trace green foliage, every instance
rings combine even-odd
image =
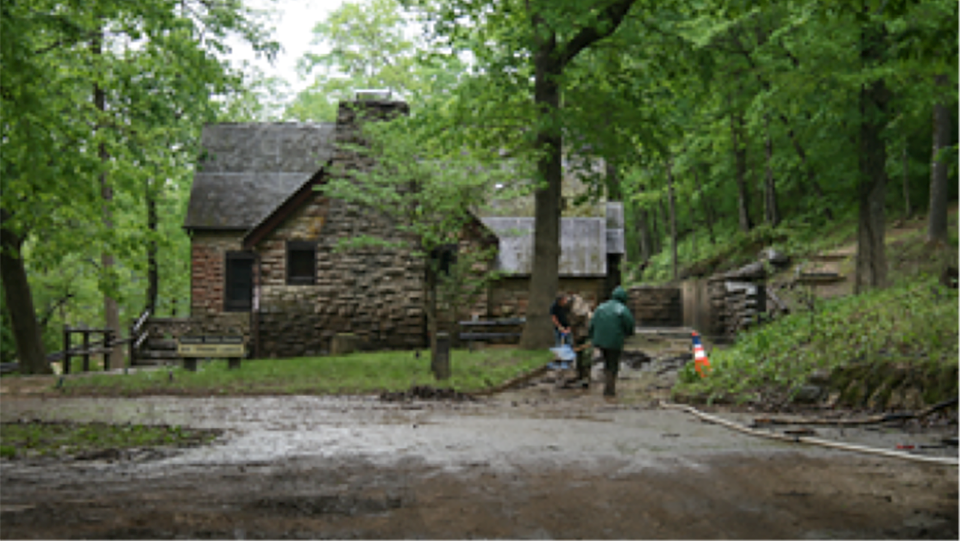
[[[817,369],[829,370],[854,363],[894,362],[935,366],[957,365],[958,294],[956,290],[940,287],[935,276],[906,280],[893,287],[864,294],[819,301],[812,312],[798,312],[739,336],[735,344],[727,349],[714,349],[710,355],[712,371],[708,378],[683,377],[675,390],[687,394],[698,394],[716,397],[751,397],[758,393],[777,393],[794,388],[803,383],[809,373]]]
[[[242,76],[243,81],[242,86],[235,92],[226,95],[222,97],[216,116],[217,122],[259,122],[278,121],[282,118],[291,98],[290,94],[289,83],[285,80],[275,77],[267,77],[260,69],[246,66]]]
[[[359,0],[344,3],[315,25],[313,44],[331,49],[327,54],[308,53],[299,60],[298,69],[302,75],[314,77],[312,85],[294,97],[284,113],[286,118],[304,121],[336,121],[337,101],[353,99],[356,89],[387,89],[417,108],[429,99],[451,89],[466,68],[457,55],[436,54],[408,28],[409,18],[396,0]]]
[[[412,385],[436,384],[427,364],[412,351],[383,351],[329,357],[258,360],[244,360],[240,370],[228,370],[226,361],[201,362],[196,373],[177,368],[173,369],[173,383],[169,379],[167,370],[142,371],[126,375],[92,375],[66,381],[64,394],[71,395],[135,396],[155,394],[358,394],[406,390]],[[451,350],[452,377],[443,384],[462,392],[471,392],[493,387],[549,362],[551,352],[492,348],[474,352]]]
[[[58,328],[62,323],[100,325],[103,317],[103,294],[119,300],[121,321],[129,321],[143,309],[146,285],[145,244],[158,243],[161,311],[169,314],[171,299],[181,299],[181,314],[188,298],[189,241],[181,228],[202,124],[216,118],[222,106],[230,115],[231,96],[241,91],[244,80],[221,59],[228,38],[240,38],[262,54],[273,55],[279,45],[269,40],[257,16],[237,0],[219,2],[156,0],[137,2],[59,2],[34,0],[4,3],[0,13],[0,40],[3,120],[0,135],[0,207],[10,215],[2,227],[27,239],[19,254],[24,261],[46,350],[61,350]],[[148,197],[157,201],[158,231],[148,230],[145,203]],[[111,269],[102,264],[101,254],[111,254],[116,262]],[[102,196],[102,181],[111,189],[113,199],[106,203]],[[4,306],[3,333],[8,333],[9,307]],[[98,107],[93,97],[97,90],[103,94],[104,107]],[[2,343],[5,359],[13,349]]]

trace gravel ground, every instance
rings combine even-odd
[[[663,391],[656,368],[625,369],[620,403],[605,403],[596,384],[587,389],[562,387],[562,374],[551,371],[522,388],[474,401],[383,401],[375,397],[327,397],[305,396],[194,398],[176,397],[53,399],[6,391],[0,397],[1,420],[60,419],[179,424],[225,431],[212,446],[127,455],[122,460],[21,460],[0,462],[0,538],[473,538],[958,538],[958,468],[761,439],[702,422],[687,413],[650,407]],[[916,445],[914,452],[956,457],[956,448],[919,448],[956,434],[955,418],[933,427],[881,426],[843,430],[815,427],[820,437],[890,449],[907,442]],[[746,423],[756,416],[750,412],[712,411],[725,418]]]

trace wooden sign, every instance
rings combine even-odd
[[[196,357],[241,358],[246,356],[243,336],[184,336],[179,338],[178,345],[178,354],[182,357]]]

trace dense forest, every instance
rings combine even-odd
[[[857,291],[888,286],[883,227],[889,217],[928,213],[925,240],[933,246],[958,242],[947,226],[947,204],[957,199],[958,8],[955,0],[898,0],[751,2],[609,0],[573,1],[362,0],[346,3],[315,25],[319,53],[303,56],[298,67],[311,86],[286,101],[285,82],[230,66],[226,38],[243,40],[268,57],[278,50],[266,18],[235,0],[168,0],[69,2],[21,0],[2,3],[0,95],[2,99],[2,316],[0,350],[4,361],[20,358],[28,371],[46,371],[45,352],[58,350],[61,325],[84,323],[122,329],[147,307],[160,314],[186,311],[189,304],[189,241],[181,228],[202,124],[217,121],[333,121],[337,102],[360,88],[387,88],[411,104],[406,143],[438,161],[464,153],[487,163],[507,154],[517,166],[513,189],[534,193],[537,228],[530,317],[522,343],[531,348],[552,340],[545,311],[557,289],[558,219],[563,209],[562,170],[579,167],[590,190],[569,203],[574,206],[601,197],[625,202],[627,230],[626,281],[667,280],[689,275],[694,264],[742,237],[797,239],[796,231],[818,232],[849,218],[857,223]]]

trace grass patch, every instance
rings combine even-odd
[[[780,392],[795,389],[816,369],[831,370],[853,364],[894,363],[934,372],[957,367],[958,360],[958,291],[940,286],[934,276],[923,276],[903,281],[892,287],[856,296],[840,297],[819,302],[815,310],[795,313],[758,329],[740,335],[734,345],[724,350],[716,349],[711,353],[712,375],[702,380],[693,371],[692,364],[682,373],[673,393],[680,395],[740,401],[756,400],[761,393]]]
[[[3,423],[0,427],[0,456],[7,459],[46,456],[75,456],[103,450],[165,446],[191,446],[203,444],[213,440],[218,432],[163,425],[113,425],[100,423],[46,422],[34,421]]]
[[[363,394],[406,390],[413,385],[428,385],[449,387],[461,392],[471,392],[493,387],[550,361],[552,354],[548,351],[533,351],[499,348],[490,348],[472,352],[454,349],[451,353],[452,378],[438,383],[429,370],[429,354],[422,351],[418,359],[414,351],[388,351],[356,353],[344,356],[312,357],[280,359],[244,360],[239,370],[228,370],[225,360],[199,362],[198,372],[190,372],[178,367],[172,369],[173,381],[167,370],[144,371],[127,375],[115,374],[94,374],[68,379],[62,390],[64,394],[83,395],[130,396],[152,394],[192,394],[215,395],[240,394]]]

